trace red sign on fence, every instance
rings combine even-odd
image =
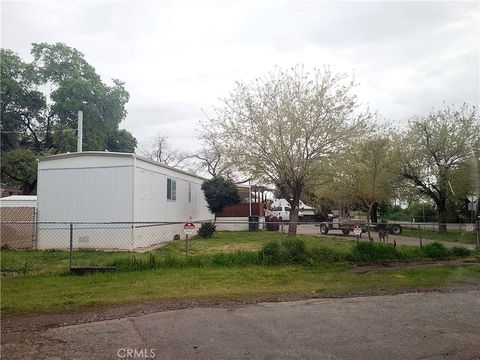
[[[195,228],[195,225],[192,223],[185,223],[183,229],[184,227],[184,232],[187,236],[188,235],[192,234]]]
[[[353,231],[356,236],[357,236],[361,235],[362,231],[361,225],[359,224],[355,224],[353,228]]]

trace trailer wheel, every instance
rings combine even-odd
[[[402,229],[401,225],[397,224],[393,224],[390,229],[390,233],[393,234],[397,235],[401,234],[402,230]]]
[[[324,235],[328,234],[328,232],[329,230],[327,225],[325,224],[321,224],[320,227],[320,233]]]
[[[350,232],[350,230],[348,229],[342,229],[342,231],[344,235],[348,235]]]

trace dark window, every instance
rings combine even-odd
[[[170,200],[175,201],[176,199],[176,181],[169,178],[167,178],[167,199]]]

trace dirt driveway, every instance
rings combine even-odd
[[[318,226],[307,224],[302,224],[297,226],[297,233],[301,234],[310,235],[315,235],[320,237],[327,236],[336,236],[348,239],[353,241],[357,240],[354,234],[352,233],[348,235],[344,235],[340,230],[333,230],[329,231],[328,235],[323,235],[321,234]],[[397,244],[401,245],[420,246],[419,240],[418,238],[395,235],[389,234],[389,238],[388,242],[393,243],[394,239]],[[448,247],[463,247],[471,249],[475,248],[475,244],[467,244],[455,242],[443,241],[437,241]],[[372,232],[372,236],[375,242],[378,242],[378,235],[376,232]],[[422,239],[423,246],[432,242],[433,240],[426,239]],[[367,234],[362,234],[361,240],[365,241],[369,238]],[[284,225],[284,232],[288,232],[288,226]]]
[[[201,307],[152,313],[144,315],[68,326],[56,326],[32,333],[27,331],[17,334],[7,333],[2,338],[2,359],[80,359],[255,359],[402,359],[478,359],[480,352],[480,288],[442,292],[416,293],[382,296],[372,296],[337,299],[314,299],[286,302],[224,307]]]

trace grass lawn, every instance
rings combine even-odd
[[[2,250],[0,254],[2,275],[52,274],[67,273],[69,266],[69,252],[50,250],[45,251],[25,250]],[[260,232],[216,232],[212,238],[204,239],[196,237],[188,240],[189,256],[201,256],[222,253],[231,253],[239,251],[257,251],[270,241],[283,238],[281,233],[262,231]],[[134,257],[138,259],[147,259],[151,254],[160,259],[166,255],[185,257],[185,240],[166,243],[163,247],[150,252],[144,253],[122,251],[114,252],[80,250],[74,251],[73,266],[100,266],[110,264],[116,260]],[[300,235],[296,238],[304,240],[307,245],[311,247],[321,245],[343,252],[348,251],[353,246],[354,242],[338,237],[319,237],[304,235]]]
[[[435,253],[424,253],[418,247],[398,246],[396,250],[392,246],[367,243],[356,246],[355,242],[342,238],[300,235],[296,238],[304,241],[286,241],[285,235],[271,232],[218,232],[210,239],[193,238],[189,242],[189,260],[184,257],[184,241],[170,242],[161,248],[145,253],[92,251],[84,250],[74,252],[74,265],[103,265],[117,263],[118,272],[113,274],[96,274],[84,276],[73,276],[68,273],[69,253],[65,251],[1,250],[2,287],[1,292],[1,309],[4,314],[20,314],[72,310],[90,306],[138,302],[149,300],[206,299],[257,297],[286,294],[296,294],[316,292],[347,292],[367,290],[418,287],[437,287],[460,283],[480,283],[480,264],[456,266],[450,265],[426,266],[414,268],[382,269],[359,273],[351,262],[407,260],[425,259]],[[272,240],[282,240],[272,245],[288,247],[289,255],[285,258],[280,254],[276,259],[291,259],[283,262],[262,262],[259,255],[266,256],[267,250],[258,253],[261,248]],[[303,255],[313,261],[290,262],[296,257],[298,261]],[[144,267],[135,267],[139,260],[143,265],[156,265]],[[270,243],[270,254],[276,253]],[[432,247],[432,251],[448,251]]]
[[[451,229],[445,234],[441,234],[437,231],[420,229],[420,233],[422,238],[440,241],[446,241],[473,244],[476,242],[476,232],[465,232],[461,233],[458,229]],[[416,230],[404,228],[401,235],[412,237],[419,237],[419,230],[415,229]]]
[[[95,274],[82,277],[59,275],[34,275],[10,277],[4,277],[2,281],[2,293],[1,309],[3,314],[15,314],[38,313],[72,310],[98,305],[117,304],[153,300],[157,301],[194,298],[199,299],[239,299],[247,297],[318,292],[350,292],[354,291],[419,287],[437,287],[458,284],[480,283],[480,264],[458,266],[450,265],[427,266],[415,268],[385,269],[359,273],[352,267],[344,265],[314,266],[289,265],[281,266],[254,266],[223,268],[199,268],[163,269],[112,274]]]
[[[273,240],[285,239],[287,235],[276,232],[263,231],[255,232],[234,232],[224,231],[222,232],[216,232],[211,238],[203,239],[198,237],[194,238],[188,242],[189,254],[193,256],[198,255],[211,255],[217,253],[229,253],[237,251],[259,251],[264,245]],[[297,235],[296,238],[305,241],[306,245],[311,247],[320,245],[341,251],[347,251],[355,244],[350,240],[340,237],[323,237],[307,235]],[[158,250],[165,254],[184,255],[185,251],[185,240],[170,243]]]

